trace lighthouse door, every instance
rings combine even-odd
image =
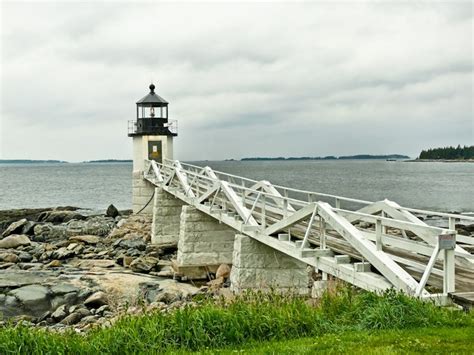
[[[160,141],[148,141],[148,158],[149,160],[153,160],[157,162],[162,163],[162,142]]]

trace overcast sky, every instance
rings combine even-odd
[[[219,159],[255,156],[309,156],[401,153],[416,157],[422,148],[474,143],[473,84],[473,9],[471,1],[424,2],[264,3],[194,3],[190,4],[111,2],[13,2],[1,1],[1,93],[0,158],[83,160],[112,158],[127,159],[132,155],[131,138],[127,138],[127,121],[135,118],[135,102],[146,94],[151,80],[155,82],[158,94],[170,102],[170,118],[179,121],[179,135],[175,140],[175,157],[184,160]]]

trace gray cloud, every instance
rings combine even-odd
[[[135,101],[145,95],[150,79],[156,81],[159,94],[169,101],[171,117],[179,120],[180,134],[176,143],[177,159],[216,159],[256,155],[317,155],[363,153],[403,153],[415,155],[425,147],[452,144],[473,144],[473,11],[471,2],[429,3],[328,3],[193,4],[112,2],[26,3],[2,2],[0,158],[54,158],[72,160],[131,157],[131,145],[126,133],[126,123],[135,116]]]

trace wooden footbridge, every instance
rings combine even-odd
[[[402,207],[396,203],[388,200],[373,202],[272,185],[269,181],[256,181],[242,177],[215,171],[208,167],[201,167],[165,159],[162,164],[152,161],[145,161],[144,178],[179,199],[245,235],[315,268],[325,278],[330,275],[366,290],[378,291],[393,288],[424,299],[434,299],[444,304],[448,296],[456,292],[474,292],[474,238],[456,232],[456,223],[474,224],[474,217]],[[430,226],[421,219],[421,215],[437,216],[447,220],[448,229]]]

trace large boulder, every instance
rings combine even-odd
[[[2,237],[6,237],[12,234],[21,234],[24,227],[24,226],[28,224],[27,218],[26,220],[25,218],[18,221],[11,223],[7,228],[2,234]]]
[[[47,288],[41,285],[29,285],[14,290],[9,293],[10,296],[14,296],[32,315],[37,316],[42,314],[50,309],[49,292]]]
[[[105,236],[109,234],[112,229],[115,225],[114,219],[110,217],[97,216],[91,217],[86,220],[82,220],[80,221],[76,220],[70,221],[67,225],[67,236],[88,235]]]
[[[74,211],[56,210],[52,211],[49,211],[41,213],[38,217],[38,221],[44,222],[57,223],[61,223],[68,222],[72,220],[84,220],[86,217]]]
[[[52,239],[58,239],[63,238],[67,235],[67,231],[65,226],[63,225],[43,224],[39,224],[34,227],[34,231],[35,239],[33,240],[37,240],[40,241],[40,238],[49,240]]]
[[[31,243],[30,239],[25,235],[10,235],[5,238],[1,240],[0,241],[0,249],[2,248],[6,249],[10,248],[14,248],[25,245],[30,245]]]
[[[99,236],[107,236],[115,225],[115,221],[111,217],[95,216],[96,217],[91,217],[86,220],[72,220],[65,224],[55,225],[51,223],[40,224],[34,227],[35,240],[39,241],[44,240],[48,240],[57,239],[74,236],[90,235]]]

